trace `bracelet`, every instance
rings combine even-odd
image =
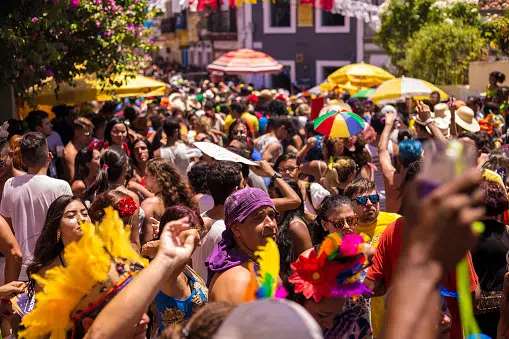
[[[433,117],[432,119],[431,117],[427,119],[424,123],[424,125],[427,125],[433,122]]]

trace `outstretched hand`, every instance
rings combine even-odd
[[[250,166],[250,168],[256,175],[264,177],[271,177],[275,174],[275,170],[272,167],[267,161],[264,160],[256,162],[259,166]]]
[[[199,234],[194,230],[190,230],[189,218],[187,217],[181,219],[167,223],[164,227],[160,235],[159,244],[159,249],[156,258],[157,260],[159,258],[164,261],[171,261],[174,266],[183,268],[191,256],[199,240]],[[182,271],[177,268],[176,271],[178,272]]]
[[[438,263],[442,266],[442,272],[446,272],[450,269],[454,268],[465,255],[468,250],[475,245],[478,234],[472,227],[472,223],[479,220],[484,216],[485,208],[480,205],[484,194],[478,189],[478,185],[482,178],[481,172],[472,170],[439,187],[422,200],[419,196],[419,187],[424,183],[418,176],[416,181],[408,185],[404,195],[405,224],[408,231],[408,243],[409,253],[414,254],[423,261]]]
[[[426,121],[431,118],[431,111],[428,105],[425,104],[421,101],[416,101],[416,112],[418,115],[421,121],[425,122]]]

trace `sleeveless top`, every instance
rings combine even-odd
[[[265,134],[260,137],[255,146],[260,152],[262,156],[269,144],[277,142],[280,146],[280,154],[284,153],[283,152],[283,147],[277,138],[273,136],[266,134]]]
[[[208,302],[208,290],[202,279],[188,266],[186,266],[183,272],[188,280],[188,283],[190,287],[191,293],[186,299],[182,300],[171,297],[160,291],[158,293],[155,298],[155,304],[158,314],[159,330],[162,331],[167,327],[173,324],[185,324],[189,318]]]
[[[376,188],[379,193],[380,197],[380,211],[386,211],[386,196],[384,179],[380,165],[379,157],[378,152],[378,147],[367,144],[366,147],[371,156],[371,162],[375,165],[377,169],[374,173],[374,181]],[[393,158],[393,142],[389,140],[388,149],[392,162]]]

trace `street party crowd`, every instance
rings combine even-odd
[[[508,198],[509,144],[509,88],[502,85],[506,75],[493,71],[485,95],[463,101],[434,92],[427,99],[379,104],[337,89],[318,96],[305,91],[293,96],[285,90],[257,89],[249,84],[186,80],[184,76],[169,76],[169,95],[153,98],[128,98],[116,101],[54,106],[51,113],[34,109],[22,120],[11,119],[0,128],[0,260],[2,336],[14,338],[328,338],[358,339],[375,338],[509,338],[509,202]]]

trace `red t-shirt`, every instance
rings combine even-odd
[[[379,240],[377,251],[373,259],[373,265],[368,268],[366,278],[377,281],[384,279],[385,283],[386,291],[392,286],[392,278],[397,266],[397,262],[403,241],[403,234],[404,228],[403,217],[388,225]],[[457,299],[446,297],[447,305],[450,312],[452,322],[450,332],[450,339],[463,339],[463,334],[460,319],[459,309]],[[470,291],[473,292],[476,290],[478,283],[478,278],[474,269],[470,252],[468,252],[466,258],[469,267],[470,281]],[[448,290],[456,292],[456,270],[448,273],[442,285]]]

